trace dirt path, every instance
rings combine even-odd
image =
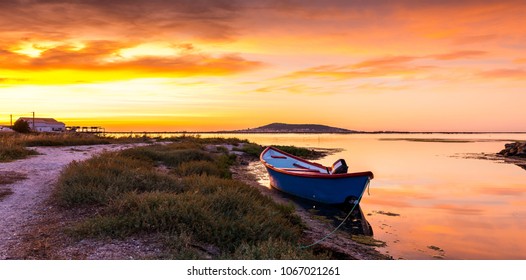
[[[5,163],[0,163],[0,176],[8,172],[16,172],[24,175],[28,178],[6,185],[1,188],[9,190],[10,194],[0,198],[0,259],[10,259],[9,251],[21,244],[24,233],[28,231],[32,226],[40,221],[46,214],[46,204],[44,203],[51,195],[54,182],[56,181],[61,171],[66,165],[75,160],[78,161],[87,159],[96,154],[106,151],[112,151],[124,149],[143,144],[114,144],[110,145],[79,146],[71,147],[40,147],[34,148],[40,155],[30,157],[26,159]]]

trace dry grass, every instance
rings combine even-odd
[[[37,152],[26,148],[19,143],[13,142],[8,138],[0,137],[0,162],[7,162],[11,161],[25,158],[29,156],[38,154]]]

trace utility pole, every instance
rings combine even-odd
[[[35,131],[35,112],[32,112],[33,116],[33,120],[32,125],[33,129],[32,127],[34,133]]]
[[[13,126],[12,117],[14,115],[10,114],[10,127],[12,127]]]

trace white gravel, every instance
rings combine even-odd
[[[38,222],[40,218],[46,214],[45,201],[50,197],[53,186],[63,168],[72,161],[79,161],[87,159],[96,154],[106,151],[112,151],[124,149],[144,144],[119,144],[86,146],[64,147],[40,147],[34,148],[40,155],[32,156],[29,158],[6,163],[0,163],[0,177],[2,172],[13,171],[27,175],[27,179],[22,180],[8,185],[4,185],[3,188],[11,189],[13,193],[0,200],[0,259],[6,259],[10,257],[8,254],[10,248],[15,248],[21,241],[25,230],[33,224]]]

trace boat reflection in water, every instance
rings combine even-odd
[[[338,227],[351,211],[352,205],[331,205],[315,202],[277,191],[280,195],[300,206],[307,211],[321,220],[329,221],[334,228]],[[352,211],[349,218],[345,221],[339,229],[353,235],[360,235],[373,236],[373,230],[362,210],[359,203]]]

